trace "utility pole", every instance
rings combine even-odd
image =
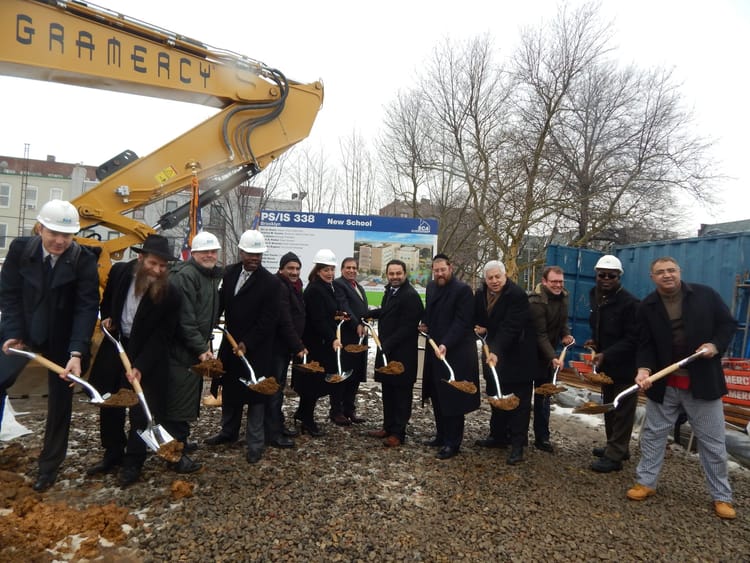
[[[24,159],[21,174],[19,219],[18,224],[18,236],[20,237],[24,235],[25,222],[26,218],[26,199],[28,183],[29,169],[29,155],[30,147],[29,143],[24,143]]]

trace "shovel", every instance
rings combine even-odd
[[[559,357],[559,363],[554,372],[552,382],[541,385],[534,390],[534,393],[547,396],[561,393],[567,389],[563,386],[557,386],[557,377],[560,370],[563,365],[567,350],[571,346],[575,344],[575,340],[573,340],[568,344],[563,347]]]
[[[332,374],[326,374],[325,381],[329,383],[340,383],[352,376],[353,370],[351,369],[343,373],[341,363],[341,348],[336,349],[338,373]],[[340,343],[341,335],[341,325],[348,319],[345,315],[338,323],[336,331],[336,338]]]
[[[147,425],[145,429],[137,431],[146,446],[168,462],[176,463],[180,460],[184,444],[174,439],[161,425],[155,424],[140,383],[136,378],[128,378],[141,404],[147,420]],[[108,331],[102,323],[101,327],[103,332],[116,348],[127,375],[132,374],[132,365],[121,342]]]
[[[427,340],[439,358],[447,368],[449,372],[449,379],[445,382],[460,391],[469,394],[475,394],[478,390],[475,384],[470,381],[460,381],[455,379],[455,375],[453,370],[443,354],[440,353],[439,347],[435,341],[427,334],[421,331],[418,332]]]
[[[592,361],[591,359],[592,373],[590,374],[587,373],[583,374],[578,374],[586,381],[596,384],[613,384],[612,378],[603,373],[598,372],[598,368],[596,363],[592,360],[595,354],[595,349],[591,347],[585,347],[592,352],[591,353]]]
[[[279,389],[279,385],[273,377],[263,377],[257,378],[253,369],[243,352],[239,349],[238,344],[231,334],[224,328],[224,332],[235,354],[241,359],[248,371],[250,376],[250,380],[243,378],[239,378],[239,381],[245,385],[251,390],[264,395],[274,395]]]
[[[369,323],[362,319],[363,324],[369,329],[378,350],[380,351],[383,363],[383,366],[375,369],[375,372],[385,375],[399,375],[403,373],[405,369],[403,363],[395,361],[389,362],[387,359],[378,336],[373,326]]]
[[[347,344],[344,348],[344,350],[350,353],[360,353],[364,352],[368,350],[368,346],[362,343],[365,337],[365,333],[359,338],[359,342],[356,344]]]
[[[578,407],[574,408],[572,412],[584,414],[597,414],[606,413],[616,409],[623,398],[637,391],[641,387],[637,384],[634,384],[617,395],[611,403],[600,404],[595,402],[587,402]],[[653,374],[648,377],[647,381],[654,382],[699,358],[709,350],[702,348],[695,353],[672,364]]]
[[[482,348],[487,365],[489,366],[493,377],[496,389],[496,394],[488,399],[489,404],[495,408],[508,411],[513,410],[518,407],[520,403],[520,399],[513,393],[506,395],[502,395],[499,379],[494,362],[490,363],[489,357],[490,351],[485,339],[487,338],[475,332],[482,342]]]
[[[85,389],[86,389],[90,396],[90,403],[100,407],[121,406],[131,406],[137,403],[137,398],[134,404],[131,400],[129,404],[121,404],[125,399],[121,394],[118,401],[114,398],[120,394],[111,395],[110,393],[100,394],[98,390],[85,380],[73,374],[67,374],[68,379],[78,384]],[[10,352],[15,354],[24,356],[35,361],[55,373],[62,374],[66,369],[53,362],[41,355],[29,351],[13,348],[9,348]]]
[[[307,362],[307,354],[303,354],[302,363],[298,364],[293,364],[293,368],[310,373],[324,373],[324,368],[316,361]]]

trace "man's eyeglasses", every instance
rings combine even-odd
[[[598,272],[596,276],[600,279],[615,279],[619,278],[619,274],[615,273],[603,272]]]

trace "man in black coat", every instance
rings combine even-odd
[[[473,318],[473,295],[469,286],[453,276],[453,268],[447,255],[439,254],[433,258],[432,265],[433,280],[428,284],[426,292],[426,307],[421,330],[427,331],[439,347],[433,354],[428,351],[425,355],[423,382],[423,401],[429,398],[432,404],[436,425],[436,438],[425,444],[441,448],[437,454],[438,459],[449,459],[458,454],[463,439],[465,414],[479,408],[480,400],[478,391],[469,395],[446,383],[450,375],[443,357],[454,371],[456,380],[472,382],[477,387],[479,383],[476,339]]]
[[[174,336],[179,318],[180,295],[168,280],[168,262],[176,259],[171,253],[168,239],[160,235],[148,235],[141,248],[132,248],[139,256],[134,260],[114,264],[110,271],[100,307],[102,324],[110,332],[118,334],[133,367],[132,377],[140,380],[151,413],[157,421],[164,412],[165,395],[168,391],[166,383],[169,369],[168,350]],[[108,472],[121,464],[118,479],[121,488],[128,487],[139,479],[147,454],[147,447],[137,432],[146,428],[148,422],[141,404],[129,408],[130,429],[126,436],[125,430],[126,408],[108,408],[100,410],[100,430],[101,442],[105,452],[102,460],[87,470],[89,475]],[[128,378],[115,346],[106,337],[100,346],[90,376],[90,382],[102,393],[114,393],[121,388],[129,388]],[[184,454],[181,460],[171,466],[183,473],[199,470],[200,466]]]
[[[267,248],[263,235],[258,230],[248,230],[243,233],[238,244],[241,261],[226,268],[222,284],[220,310],[224,312],[225,328],[233,337],[251,365],[257,378],[273,376],[273,345],[278,322],[281,299],[281,283],[278,278],[262,266],[262,257]],[[248,404],[248,411],[245,437],[247,445],[246,460],[250,463],[259,463],[265,448],[264,414],[268,396],[250,390],[239,378],[250,379],[249,371],[230,345],[229,339],[225,337],[220,347],[219,356],[226,372],[222,378],[223,389],[221,429],[218,434],[206,440],[206,444],[213,445],[236,441],[239,435],[244,407]]]
[[[721,398],[728,392],[720,359],[735,333],[737,324],[719,294],[708,286],[682,282],[679,265],[672,257],[662,257],[653,261],[650,273],[657,290],[644,298],[636,314],[641,328],[637,358],[638,371],[635,380],[647,394],[646,415],[641,437],[641,458],[636,470],[637,483],[626,492],[629,499],[641,501],[655,494],[659,475],[664,459],[668,435],[680,413],[684,410],[697,439],[699,457],[717,516],[724,519],[736,518],[728,475],[724,412]],[[653,383],[648,380],[649,375],[699,351],[703,355],[686,366]]]
[[[37,491],[44,491],[54,484],[59,468],[66,456],[72,408],[72,390],[66,377],[68,373],[80,376],[89,361],[91,336],[96,322],[99,296],[96,253],[73,242],[73,235],[80,229],[78,211],[68,201],[52,200],[43,205],[37,218],[40,224],[37,236],[17,238],[11,244],[0,274],[0,309],[2,316],[0,331],[4,355],[0,355],[0,422],[2,418],[7,388],[11,387],[29,360],[18,355],[9,355],[9,348],[30,347],[66,369],[60,377],[51,370],[48,375],[48,407],[43,446],[38,461],[38,477],[33,487]]]
[[[306,311],[302,291],[302,283],[300,279],[301,261],[297,255],[289,251],[280,260],[277,276],[281,283],[279,319],[274,343],[273,362],[273,374],[280,386],[279,391],[268,400],[264,419],[266,440],[271,446],[279,448],[290,448],[295,446],[292,437],[297,436],[297,430],[285,428],[285,419],[282,411],[284,390],[287,381],[290,359],[301,360],[308,352],[302,341],[304,331]]]
[[[476,332],[481,335],[486,334],[486,341],[490,354],[485,360],[484,370],[488,396],[515,394],[519,400],[518,408],[508,411],[492,408],[489,438],[476,441],[477,445],[484,447],[499,447],[512,446],[507,461],[510,466],[523,461],[523,448],[527,440],[531,409],[532,383],[535,375],[537,336],[526,292],[507,277],[504,264],[499,261],[490,261],[484,267],[484,283],[475,295],[475,312]],[[495,365],[501,389],[497,390],[489,365]]]
[[[339,297],[340,308],[351,318],[342,325],[341,332],[341,341],[343,346],[359,343],[361,337],[363,346],[367,344],[366,327],[362,324],[361,319],[367,317],[369,309],[365,289],[357,282],[358,268],[358,262],[353,257],[346,257],[341,264],[342,275],[334,280],[334,284]],[[348,352],[344,349],[342,353],[343,370],[353,369],[353,373],[347,380],[333,388],[330,395],[330,419],[337,425],[346,426],[352,423],[362,423],[366,420],[356,415],[356,396],[360,382],[366,381],[367,363],[367,352],[353,353]]]
[[[591,328],[592,340],[584,344],[594,348],[595,354],[592,360],[597,369],[612,378],[613,384],[602,384],[602,398],[605,403],[611,403],[616,395],[632,385],[632,378],[636,368],[635,356],[637,348],[638,330],[636,319],[638,299],[624,289],[620,281],[623,271],[621,261],[613,255],[605,255],[596,263],[595,270],[597,275],[596,284],[589,293],[590,307],[589,323]],[[622,460],[630,459],[629,447],[638,399],[638,395],[634,393],[622,399],[617,409],[605,413],[606,446],[593,448],[593,454],[599,458],[591,464],[591,470],[604,473],[622,469]]]
[[[381,308],[370,311],[370,315],[378,320],[378,331],[383,353],[377,352],[375,362],[375,380],[382,384],[383,419],[383,429],[370,431],[367,435],[384,439],[383,443],[387,447],[398,447],[405,441],[406,429],[412,413],[413,387],[416,381],[418,365],[418,325],[424,313],[424,308],[421,297],[408,281],[406,264],[399,260],[391,260],[386,267],[386,274],[388,281],[381,304]],[[400,374],[378,374],[378,368],[384,367],[383,354],[389,362],[401,362],[405,370]]]

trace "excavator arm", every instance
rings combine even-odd
[[[149,155],[135,160],[103,178],[98,185],[71,201],[79,211],[82,229],[102,225],[123,235],[107,241],[80,239],[83,244],[101,247],[100,274],[105,280],[112,258],[119,259],[129,246],[140,243],[155,229],[124,215],[189,187],[192,180],[231,187],[232,179],[245,178],[258,172],[292,146],[308,136],[323,100],[323,85],[319,82],[304,84],[288,80],[282,73],[248,57],[211,47],[200,42],[89,3],[76,1],[4,0],[0,3],[0,74],[203,104],[219,108],[216,114]],[[212,196],[202,194],[202,202]]]

